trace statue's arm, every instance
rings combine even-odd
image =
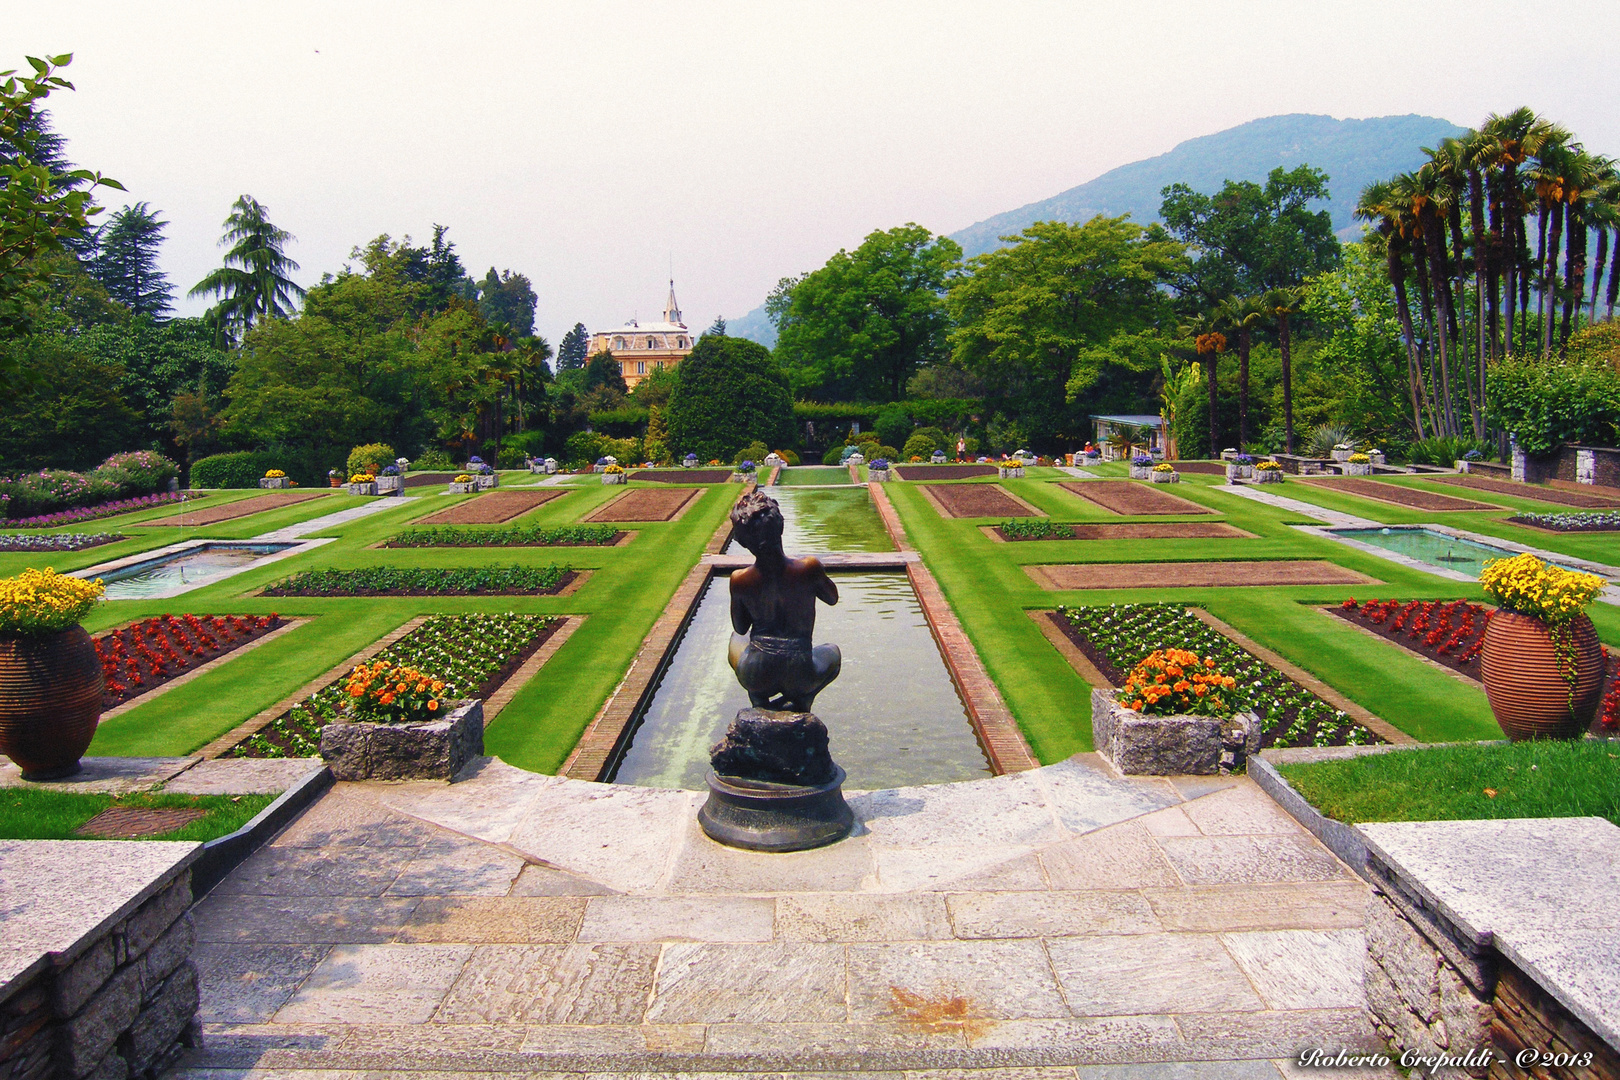
[[[815,571],[815,580],[816,596],[821,600],[829,605],[836,605],[838,601],[838,591],[835,583],[818,562]]]
[[[747,635],[753,623],[753,618],[743,598],[737,591],[733,590],[731,597],[731,620],[734,631],[738,634]]]

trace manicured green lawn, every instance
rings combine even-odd
[[[0,788],[0,839],[99,839],[77,835],[76,831],[93,817],[112,806],[150,808],[181,808],[205,810],[205,816],[179,829],[143,839],[207,841],[236,831],[273,801],[275,795],[209,796],[151,793],[121,795],[67,792],[34,788]]]
[[[1620,825],[1620,742],[1588,740],[1469,744],[1376,754],[1346,760],[1278,766],[1278,771],[1322,814],[1349,824],[1373,821],[1406,821],[1600,816]]]
[[[485,738],[489,750],[513,764],[539,771],[555,771],[623,675],[647,633],[725,515],[739,488],[723,484],[711,486],[677,522],[626,526],[641,534],[624,547],[378,549],[372,546],[405,529],[410,521],[473,497],[442,495],[442,488],[412,489],[413,497],[328,532],[337,539],[311,551],[171,599],[104,602],[85,623],[93,631],[161,613],[270,613],[312,619],[284,636],[102,724],[91,750],[92,755],[171,756],[189,753],[290,694],[417,615],[471,611],[506,611],[587,615],[583,626],[492,724]],[[250,594],[301,569],[381,566],[441,568],[490,565],[568,566],[594,573],[574,595],[562,597],[267,598]],[[571,524],[622,492],[621,488],[593,483],[546,503],[510,524],[541,526]]]

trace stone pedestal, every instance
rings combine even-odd
[[[1021,465],[1007,465],[1003,464],[998,466],[998,479],[1020,479],[1024,477],[1024,467]]]
[[[1258,717],[1248,713],[1226,718],[1180,714],[1164,716],[1141,714],[1117,705],[1113,691],[1092,690],[1093,734],[1096,750],[1109,759],[1121,773],[1140,775],[1208,775],[1226,771],[1242,763],[1249,754],[1258,752],[1262,728]]]
[[[1254,480],[1258,483],[1274,483],[1279,484],[1284,481],[1284,473],[1282,469],[1260,469],[1256,468],[1254,472]]]
[[[350,482],[347,486],[347,492],[352,495],[373,496],[378,493],[378,488],[376,482],[358,483]]]
[[[447,494],[467,494],[475,491],[475,484],[471,482],[459,483],[453,481],[448,483],[447,488]]]
[[[483,490],[492,489],[497,487],[499,478],[495,473],[476,475],[474,481],[474,486],[479,490]]]
[[[1179,482],[1179,473],[1174,471],[1161,471],[1156,469],[1149,471],[1149,479],[1155,483],[1172,483]]]
[[[1135,480],[1145,480],[1150,478],[1152,466],[1140,466],[1133,464],[1129,466],[1129,478]]]
[[[1353,462],[1346,462],[1344,468],[1344,475],[1351,476],[1367,476],[1372,474],[1373,468],[1370,462],[1359,463]]]
[[[854,817],[841,792],[845,772],[831,760],[825,726],[814,714],[752,709],[740,710],[723,740],[711,750],[710,796],[697,817],[705,833],[719,843],[752,850],[778,852],[803,850],[832,844],[850,834]]]
[[[626,474],[622,472],[617,473],[603,473],[601,476],[601,482],[606,485],[623,484],[626,482]]]
[[[390,495],[403,493],[403,477],[398,475],[389,476],[384,475],[378,477],[376,481],[377,493],[381,495]]]
[[[279,489],[288,488],[292,485],[289,477],[264,477],[259,480],[259,487],[262,489]]]
[[[453,779],[469,762],[483,754],[483,713],[481,700],[475,700],[449,703],[452,709],[444,719],[420,723],[394,724],[359,722],[329,724],[320,731],[320,754],[337,780]]]

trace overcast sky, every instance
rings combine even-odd
[[[338,3],[96,3],[85,0],[0,0],[4,68],[23,66],[23,56],[73,51],[76,92],[55,94],[49,103],[73,161],[120,179],[130,191],[111,205],[146,199],[169,219],[163,265],[181,293],[219,263],[218,228],[237,194],[251,193],[293,234],[302,285],[341,268],[352,248],[383,232],[424,241],[441,222],[475,278],[492,266],[527,273],[540,297],[536,328],[554,344],[576,320],[598,329],[661,311],[671,261],[688,325],[753,309],[780,277],[812,268],[873,230],[912,221],[944,233],[1079,184],[1113,167],[1166,151],[1181,141],[1274,113],[1309,112],[1349,118],[1420,112],[1467,125],[1524,103],[1570,126],[1592,151],[1620,154],[1620,3],[1131,2],[657,3]]]

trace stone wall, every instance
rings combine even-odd
[[[1554,454],[1543,458],[1531,457],[1515,448],[1512,471],[1513,479],[1534,483],[1556,480],[1620,488],[1620,449],[1611,448],[1564,445]]]
[[[0,989],[0,1080],[30,1080],[53,1076],[107,1080],[158,1076],[185,1048],[199,1043],[197,971],[190,958],[196,936],[189,911],[192,895],[188,869],[134,911],[86,944],[66,964],[41,964]]]
[[[1620,1076],[1620,1055],[1533,981],[1511,964],[1502,964],[1495,991],[1492,1038],[1497,1054],[1488,1075],[1493,1080],[1517,1080],[1534,1077],[1573,1077],[1582,1080],[1617,1080]],[[1571,1066],[1520,1066],[1516,1060],[1520,1052],[1528,1050],[1547,1055],[1565,1055],[1588,1062]]]

